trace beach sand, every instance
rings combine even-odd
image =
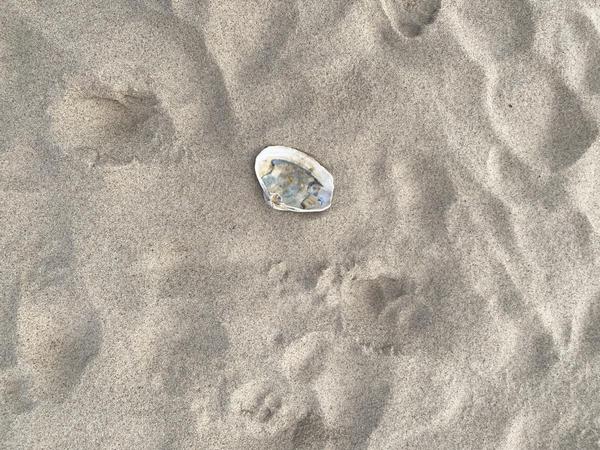
[[[600,440],[600,1],[590,0],[2,0],[0,12],[0,449],[212,449],[275,450],[298,449],[599,449]],[[266,206],[253,170],[255,156],[267,145],[289,145],[314,157],[333,174],[336,185],[332,207],[324,213],[302,214],[276,211]]]

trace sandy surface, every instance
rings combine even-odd
[[[594,449],[600,446],[600,2],[593,0],[155,0],[153,0],[1,0],[0,17],[0,447],[10,449]],[[277,212],[266,207],[253,172],[254,156],[266,145],[289,145],[311,154],[335,175],[336,194],[330,211],[309,215]]]

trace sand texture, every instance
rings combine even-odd
[[[394,450],[399,449],[600,449],[600,0],[0,0],[0,449]],[[267,145],[288,145],[312,155],[335,176],[335,198],[328,212],[308,214],[275,211],[265,204],[253,170],[255,156]]]

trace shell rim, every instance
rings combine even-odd
[[[318,212],[322,212],[329,209],[333,200],[334,188],[333,177],[330,172],[311,156],[301,151],[291,147],[281,146],[267,146],[258,154],[255,160],[255,174],[261,187],[264,199],[268,203],[270,207],[276,210],[307,213]],[[303,209],[285,205],[274,205],[266,195],[268,190],[261,178],[261,170],[264,166],[264,164],[276,158],[285,159],[311,172],[315,177],[331,194],[329,203],[325,206],[313,209]]]

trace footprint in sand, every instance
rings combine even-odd
[[[193,15],[198,6],[190,4],[189,0],[179,0],[174,2],[174,8],[182,19],[189,21],[205,33],[208,45],[223,68],[228,81],[237,80],[241,77],[268,75],[273,69],[289,38],[294,34],[298,19],[298,9],[294,2],[274,2],[267,0],[257,0],[237,4],[215,0],[210,0],[200,7],[206,11],[204,15]],[[205,24],[201,23],[203,17],[208,18]]]
[[[559,10],[555,15],[545,11],[541,16],[540,20],[547,20],[540,25],[537,49],[546,60],[548,64],[559,69],[566,84],[583,98],[600,93],[600,34],[597,26],[588,14],[577,9],[571,9]]]
[[[82,158],[90,165],[100,165],[107,164],[118,165],[130,163],[134,160],[147,163],[156,158],[161,152],[165,153],[173,143],[175,133],[172,122],[149,87],[143,83],[133,83],[122,91],[116,90],[109,85],[87,80],[70,81],[62,97],[55,101],[49,110],[52,121],[52,133],[58,145],[71,156],[77,158]]]
[[[563,351],[567,349],[576,325],[572,323],[576,310],[589,301],[590,296],[594,295],[598,288],[596,278],[590,237],[593,231],[589,221],[571,204],[560,179],[550,178],[545,181],[508,151],[495,148],[490,153],[488,163],[488,174],[491,191],[505,204],[511,213],[512,227],[516,245],[520,248],[528,273],[529,283],[521,288],[526,298],[532,302],[544,324],[552,332],[555,343]]]
[[[188,0],[173,1],[173,8],[178,16],[191,23],[204,34],[209,50],[219,65],[239,128],[247,130],[249,135],[259,135],[277,124],[294,123],[315,100],[314,88],[310,84],[310,77],[296,67],[299,59],[309,53],[305,50],[295,58],[294,53],[300,34],[299,10],[308,6],[299,6],[296,1],[276,2],[268,0],[258,0],[236,3],[211,0],[201,3]],[[311,65],[318,64],[319,58],[311,58]],[[314,31],[309,38],[314,39]]]
[[[303,433],[309,433],[312,437],[311,442],[320,435],[314,415],[309,391],[299,386],[294,386],[277,374],[272,374],[247,381],[239,385],[228,395],[226,386],[222,385],[214,388],[203,400],[196,401],[192,407],[197,416],[197,431],[199,439],[209,448],[239,450],[245,449],[268,450],[289,450],[301,448]]]
[[[414,338],[428,324],[428,311],[415,294],[416,288],[410,280],[395,278],[384,275],[380,275],[372,278],[349,277],[344,280],[341,291],[341,313],[344,332],[355,339],[358,343],[377,352],[384,351],[393,352],[400,349]]]
[[[334,448],[361,448],[375,428],[389,396],[389,385],[377,368],[377,355],[369,355],[364,353],[362,348],[351,340],[330,333],[313,332],[290,344],[285,350],[281,360],[281,367],[291,385],[308,387],[315,397],[311,401],[312,409],[320,418],[312,424],[320,423],[323,429],[319,428],[327,437],[327,442]]]
[[[389,385],[385,376],[378,372],[378,355],[364,355],[361,349],[354,344],[338,338],[330,347],[321,372],[312,384],[316,397],[324,426],[328,431],[330,444],[334,449],[353,448],[362,448],[368,440],[371,434],[376,428],[389,398]]]
[[[242,383],[228,395],[226,386],[216,387],[215,392],[196,404],[193,408],[198,415],[198,433],[203,442],[208,442],[211,448],[234,449],[298,449],[329,448],[333,449],[362,448],[375,428],[388,398],[389,386],[377,368],[377,356],[365,354],[359,346],[351,340],[323,332],[312,332],[291,343],[280,355],[280,368],[276,367],[266,374]]]
[[[282,440],[283,442],[293,440],[298,428],[308,416],[310,411],[309,406],[304,398],[288,384],[271,377],[251,381],[241,386],[233,392],[230,400],[231,404],[231,411],[235,414],[249,434],[266,442]]]
[[[494,65],[494,61],[501,61],[522,53],[529,49],[533,43],[535,29],[533,21],[531,8],[527,0],[456,0],[448,3],[448,15],[456,35],[460,43],[471,58],[485,66],[490,62]]]
[[[512,150],[520,158],[532,168],[543,173],[555,172],[571,165],[583,155],[598,136],[598,128],[590,116],[582,107],[580,100],[542,65],[520,64],[515,63],[499,69],[498,76],[489,78],[486,101],[491,122],[498,135]]]
[[[63,92],[59,93],[47,111],[52,119],[51,130],[54,139],[66,153],[92,164],[126,164],[134,160],[146,163],[179,160],[184,154],[194,161],[218,150],[226,151],[233,130],[226,91],[218,68],[203,44],[202,36],[193,28],[162,15],[148,11],[147,18],[123,23],[121,32],[86,41],[81,50],[80,75],[66,82]]]
[[[398,230],[403,230],[409,234],[413,240],[418,236],[425,242],[435,241],[445,234],[444,213],[455,199],[455,190],[447,169],[437,161],[435,157],[421,154],[404,155],[400,158],[391,155],[386,162],[385,182],[382,186],[381,197],[389,203],[390,189],[393,193],[392,198],[393,215],[391,227]]]
[[[229,344],[227,333],[220,322],[207,305],[199,304],[192,299],[178,298],[176,299],[161,299],[145,311],[145,315],[133,336],[133,360],[139,370],[139,377],[150,377],[145,384],[157,393],[165,392],[171,395],[182,395],[195,387],[209,384],[220,364]]]
[[[31,410],[34,404],[28,398],[26,378],[18,370],[10,369],[4,371],[0,370],[0,441],[4,442],[6,435],[10,432],[11,424],[16,417]]]
[[[27,396],[27,383],[22,373],[14,369],[9,369],[0,372],[0,411],[7,413],[18,414],[22,413],[30,409],[32,405]]]
[[[45,400],[53,402],[60,402],[65,400],[78,383],[86,367],[99,350],[102,338],[100,324],[92,308],[81,301],[78,295],[66,289],[49,288],[29,297],[20,307],[18,313],[18,342],[17,353],[20,363],[31,372],[32,379],[31,396],[38,400]]]
[[[584,382],[572,383],[579,386],[569,389],[565,389],[565,383],[560,381],[546,383],[536,396],[515,414],[512,421],[506,429],[504,445],[499,449],[508,450],[519,448],[578,449],[592,450],[600,448],[600,411],[597,400],[598,383],[590,373],[590,378]]]
[[[442,5],[442,0],[379,0],[380,6],[393,29],[398,33],[409,38],[413,38],[422,34],[424,27],[433,23]]]
[[[536,32],[531,6],[526,0],[495,1],[482,1],[470,2],[459,0],[448,11],[458,39],[468,55],[482,66],[486,73],[486,91],[485,102],[492,126],[499,137],[527,164],[540,172],[553,172],[567,167],[577,160],[587,150],[598,134],[598,130],[589,113],[585,111],[580,99],[553,74],[552,68],[541,62],[535,62],[535,55],[528,57],[526,53],[532,49]]]
[[[506,374],[509,380],[522,384],[537,378],[531,375],[544,375],[557,359],[556,351],[551,334],[543,327],[535,310],[524,297],[522,292],[523,286],[516,284],[510,275],[515,273],[515,267],[523,267],[512,260],[500,262],[502,257],[514,247],[510,240],[501,240],[492,238],[493,234],[485,224],[473,217],[472,208],[458,202],[453,207],[448,218],[448,227],[456,246],[469,255],[469,259],[463,262],[463,270],[473,289],[481,298],[487,301],[489,314],[498,330],[496,337],[499,348],[493,354],[491,367],[492,371]],[[512,229],[511,225],[500,225]],[[487,239],[480,238],[488,235]]]
[[[36,205],[37,214],[33,216],[31,229],[26,230],[28,255],[20,265],[20,281],[15,302],[16,342],[16,352],[17,366],[31,376],[31,395],[33,399],[54,402],[63,402],[78,384],[85,370],[99,350],[102,342],[102,331],[100,322],[95,310],[89,302],[88,295],[78,281],[78,274],[73,267],[74,253],[70,219],[64,213],[65,204],[56,196],[43,196],[44,204],[52,205],[42,210]]]

